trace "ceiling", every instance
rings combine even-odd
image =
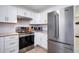
[[[16,5],[16,6],[28,9],[29,10],[36,12],[43,12],[41,11],[47,10],[47,9],[52,7],[56,5]]]

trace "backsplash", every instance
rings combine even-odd
[[[30,21],[28,20],[18,20],[16,27],[19,27],[17,26],[22,27],[28,27],[30,23]]]
[[[8,23],[10,24],[6,23],[0,23],[0,33],[6,33],[11,32],[15,32],[16,24],[12,24]]]
[[[33,24],[29,26],[34,27],[39,28],[39,27],[43,29],[38,31],[43,31],[47,32],[47,25],[43,24]]]
[[[30,23],[30,21],[24,20],[19,20],[18,23],[0,23],[0,33],[5,33],[16,32],[16,30],[15,32],[16,27],[20,26],[21,28],[21,26],[26,27],[28,27]]]

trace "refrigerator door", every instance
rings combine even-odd
[[[67,43],[73,45],[74,45],[74,26],[73,21],[74,23],[73,16],[74,18],[73,13],[73,6],[65,8],[64,12],[65,10],[65,43]]]
[[[57,40],[59,37],[59,15],[55,12],[50,12],[52,13],[48,13],[48,38],[51,39]]]

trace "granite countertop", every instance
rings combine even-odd
[[[14,32],[16,33],[0,33],[0,37],[7,36],[14,35],[18,35],[18,33]]]

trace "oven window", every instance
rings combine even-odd
[[[21,49],[29,46],[34,44],[34,35],[29,35],[31,36],[27,36],[19,38],[19,49]]]

